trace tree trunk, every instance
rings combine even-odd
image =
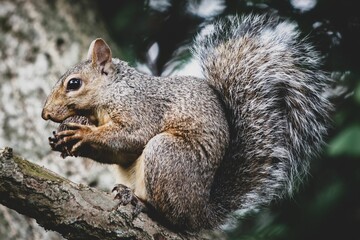
[[[56,126],[42,120],[40,115],[45,100],[55,82],[65,70],[85,57],[86,50],[93,39],[100,36],[110,43],[112,49],[116,49],[96,12],[96,7],[92,1],[80,0],[76,1],[64,0],[47,1],[43,0],[30,1],[26,0],[0,0],[0,131],[0,148],[7,146],[12,147],[23,156],[34,161],[75,182],[95,185],[108,189],[115,183],[110,171],[104,166],[82,159],[61,159],[58,153],[51,152],[47,140]],[[0,239],[62,239],[58,234],[44,231],[36,222],[0,205]]]

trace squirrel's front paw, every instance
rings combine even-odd
[[[68,130],[64,130],[55,134],[55,138],[58,139],[54,146],[55,149],[60,147],[61,146],[67,146],[66,149],[69,149],[67,153],[68,155],[75,156],[79,156],[79,149],[85,144],[89,142],[89,137],[93,131],[94,126],[84,125],[76,123],[66,123],[65,125]]]
[[[75,115],[70,117],[66,119],[58,126],[57,130],[53,132],[53,136],[49,137],[49,143],[52,150],[61,152],[61,156],[64,158],[68,156],[73,156],[80,155],[80,151],[82,152],[92,150],[89,148],[83,148],[79,149],[80,146],[75,146],[76,144],[81,145],[80,140],[83,144],[84,140],[84,137],[76,139],[69,132],[61,133],[68,130],[76,130],[84,126],[88,126],[95,127],[95,125],[88,117]],[[82,131],[83,133],[87,131]],[[74,131],[71,133],[75,133]],[[64,138],[67,137],[67,139]]]
[[[126,186],[122,184],[118,184],[113,188],[112,192],[116,192],[115,199],[119,199],[120,200],[119,204],[124,205],[126,205],[130,203],[134,206],[133,214],[133,218],[135,218],[140,212],[144,212],[146,211],[146,207],[144,203],[135,195],[133,190]]]
[[[56,131],[53,131],[53,136],[48,138],[49,142],[49,146],[50,145],[52,150],[61,152],[61,157],[64,158],[68,156],[71,156],[70,150],[69,146],[61,143],[60,140],[61,139],[56,136]]]

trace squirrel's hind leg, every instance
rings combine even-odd
[[[209,205],[210,191],[216,169],[213,164],[208,164],[209,159],[200,159],[208,157],[203,146],[197,146],[198,142],[194,141],[194,138],[188,140],[186,137],[176,135],[165,132],[157,135],[148,142],[143,152],[144,162],[145,183],[148,197],[147,201],[166,219],[174,225],[183,228],[196,230],[211,225],[211,214]]]

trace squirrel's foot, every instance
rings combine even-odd
[[[133,190],[126,186],[122,184],[118,184],[113,188],[112,192],[116,192],[115,199],[119,199],[120,200],[119,205],[126,205],[130,203],[134,206],[133,212],[132,214],[133,218],[134,218],[140,214],[140,212],[144,212],[146,211],[146,207],[144,203],[134,194]]]

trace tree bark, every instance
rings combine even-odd
[[[115,179],[106,166],[95,163],[89,160],[72,158],[62,159],[59,154],[51,151],[47,139],[57,126],[42,119],[41,112],[43,104],[52,87],[60,76],[72,65],[80,61],[86,57],[87,50],[92,40],[98,37],[106,39],[117,57],[121,57],[116,46],[109,36],[93,1],[83,0],[74,1],[68,0],[54,0],[50,1],[42,0],[0,0],[0,148],[11,146],[24,157],[78,183],[90,184],[103,189],[110,189],[115,183]],[[36,222],[0,205],[0,239],[50,239],[54,240],[63,238],[53,232],[43,230]]]
[[[0,151],[0,203],[21,213],[36,219],[38,223],[46,229],[54,230],[58,232],[68,239],[186,239],[200,239],[203,237],[198,237],[184,233],[175,233],[152,220],[145,213],[141,213],[133,219],[132,214],[133,210],[131,204],[124,206],[119,206],[113,195],[88,186],[76,184],[44,168],[12,154],[12,148],[6,148]]]

